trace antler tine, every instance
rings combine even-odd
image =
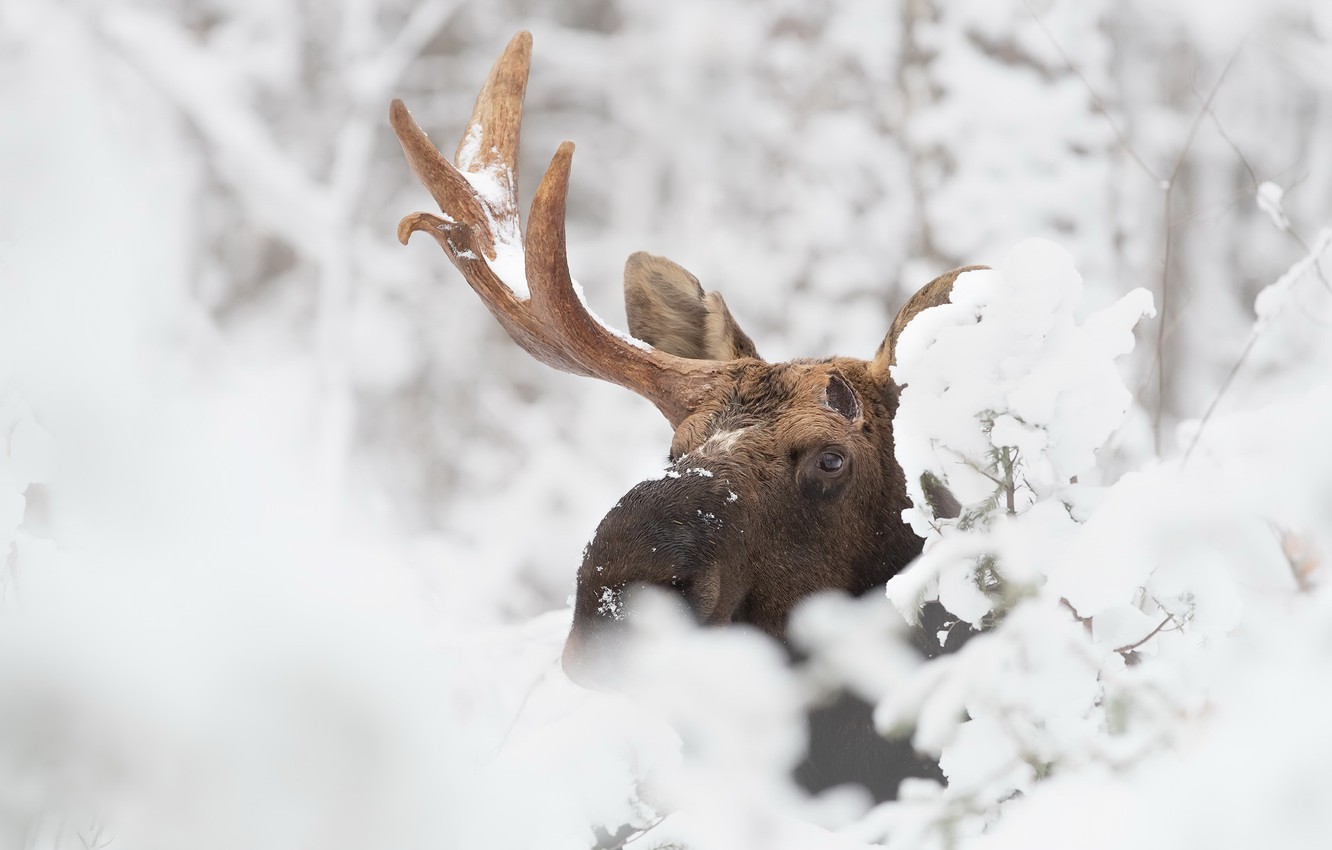
[[[582,312],[569,303],[574,294],[571,275],[568,269],[565,218],[568,188],[574,144],[566,140],[559,146],[539,184],[531,205],[525,242],[525,270],[534,310],[551,320],[550,327],[563,335],[571,327],[569,319],[578,317]]]
[[[594,319],[576,291],[568,266],[565,220],[567,197],[574,144],[566,140],[558,148],[540,183],[532,201],[526,238],[525,267],[533,310],[541,317],[543,324],[559,337],[564,351],[587,374],[607,379],[640,392],[642,387],[625,383],[624,379],[611,373],[608,363],[635,359],[632,344]],[[640,348],[638,355],[647,353]]]
[[[476,100],[471,118],[455,155],[455,162],[462,171],[488,171],[501,167],[513,176],[510,184],[514,209],[517,208],[517,165],[523,105],[531,61],[532,39],[530,32],[523,30],[514,35],[494,65]]]
[[[454,164],[447,162],[398,99],[391,106],[390,121],[412,168],[440,206],[444,216],[416,212],[403,218],[398,227],[399,240],[405,243],[413,232],[424,231],[434,238],[511,337],[533,357],[559,370],[614,382],[649,399],[675,427],[695,408],[710,376],[729,367],[717,361],[686,360],[652,348],[611,329],[593,315],[582,300],[569,273],[565,240],[565,213],[573,144],[567,141],[559,147],[534,196],[526,240],[520,236],[516,174],[521,115],[531,55],[531,34],[518,32],[497,61],[479,95]],[[512,261],[521,253],[525,280],[518,280]]]
[[[401,100],[395,99],[390,107],[390,121],[412,170],[435,199],[444,217],[420,212],[407,215],[399,222],[397,235],[401,244],[406,244],[413,232],[422,231],[434,238],[487,305],[497,301],[512,305],[517,299],[506,285],[492,274],[474,274],[469,267],[475,265],[490,271],[479,255],[496,256],[493,234],[488,225],[488,216],[479,197],[466,178],[442,156],[412,117]]]
[[[708,378],[731,367],[724,362],[686,359],[653,348],[611,328],[594,315],[579,293],[568,269],[565,220],[567,196],[574,144],[567,140],[560,145],[538,187],[531,206],[526,242],[525,265],[533,310],[560,341],[562,351],[578,368],[564,368],[623,386],[651,401],[675,428],[679,426],[697,404]]]
[[[429,230],[429,222],[453,224],[484,221],[485,215],[478,198],[468,182],[450,162],[444,158],[413,118],[401,99],[393,99],[390,108],[390,121],[410,166],[420,182],[426,187],[442,211],[452,210],[460,219],[455,219],[446,212],[449,219],[445,222],[430,214],[418,214],[404,218],[399,227],[399,238],[405,245],[408,235],[416,230]],[[490,255],[494,254],[493,241],[482,236]],[[411,227],[407,227],[409,219],[413,219]]]
[[[457,217],[443,223],[456,243],[466,243],[465,250],[478,249],[490,258],[496,257],[495,235],[487,224],[491,222],[505,226],[512,241],[517,242],[519,233],[517,165],[522,109],[530,64],[532,40],[529,32],[521,31],[512,38],[490,72],[476,100],[468,127],[456,152],[454,163],[449,163],[412,117],[401,100],[395,99],[390,107],[390,121],[411,167],[445,213]],[[423,215],[402,220],[399,237],[402,242],[415,230],[433,231],[441,222],[435,216]],[[457,233],[459,224],[468,226],[468,233]]]

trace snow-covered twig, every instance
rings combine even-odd
[[[1182,457],[1186,464],[1198,444],[1205,428],[1262,334],[1291,299],[1294,286],[1311,268],[1318,269],[1320,260],[1332,244],[1332,227],[1322,230],[1306,255],[1295,263],[1276,281],[1258,293],[1255,299],[1255,310],[1257,317],[1244,347],[1232,365],[1199,421],[1188,447]]]

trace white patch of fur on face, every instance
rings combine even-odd
[[[705,456],[721,454],[733,450],[740,438],[750,428],[744,427],[711,435],[698,449],[698,453]]]

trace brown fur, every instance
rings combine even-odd
[[[927,284],[898,314],[874,362],[844,357],[770,364],[751,355],[732,359],[674,431],[667,477],[637,485],[602,520],[579,572],[573,633],[564,658],[575,676],[585,656],[595,652],[596,635],[615,627],[604,603],[605,594],[628,592],[636,585],[657,586],[681,595],[702,623],[748,623],[782,640],[790,613],[801,598],[830,588],[858,595],[886,581],[915,557],[922,543],[899,518],[908,503],[903,473],[895,458],[892,428],[899,390],[886,373],[895,340],[912,315],[946,300],[960,269]],[[712,353],[688,327],[708,322],[697,280],[673,262],[637,253],[626,267],[626,299],[634,333],[656,344],[674,345],[680,357]],[[843,468],[831,476],[817,468],[820,456],[831,449],[843,457]]]
[[[753,343],[735,321],[720,294],[711,291],[705,294],[698,280],[685,269],[668,259],[638,251],[626,260],[624,275],[626,311],[630,333],[658,349],[689,359],[726,361],[759,356]]]
[[[766,364],[716,292],[705,293],[696,278],[665,258],[635,253],[626,265],[625,292],[630,331],[653,348],[639,347],[606,327],[587,311],[568,271],[564,219],[573,145],[562,144],[536,189],[523,242],[529,297],[518,297],[485,259],[496,257],[495,224],[520,230],[516,181],[501,198],[479,195],[463,171],[501,169],[515,176],[523,99],[531,57],[531,34],[519,32],[496,62],[474,106],[467,139],[452,162],[442,155],[399,100],[390,106],[390,121],[409,163],[445,214],[413,213],[399,221],[399,240],[421,231],[435,239],[510,336],[535,358],[555,368],[616,383],[650,400],[675,428],[668,477],[634,487],[603,519],[579,569],[574,621],[564,652],[565,670],[585,684],[616,642],[603,639],[621,620],[618,599],[637,585],[654,585],[675,591],[703,623],[749,623],[781,640],[791,609],[806,595],[829,588],[860,594],[890,578],[913,558],[922,544],[899,519],[907,500],[902,473],[894,458],[892,426],[899,391],[890,378],[896,341],[909,320],[923,309],[946,301],[959,271],[942,276],[916,294],[898,314],[873,361],[846,358]],[[829,750],[814,719],[813,750],[804,775],[813,789],[835,782],[837,769],[857,760],[868,767],[863,780],[880,798],[897,787],[869,721],[868,707],[821,725],[838,733],[857,726],[861,735]],[[936,491],[930,502],[945,505],[951,497]]]

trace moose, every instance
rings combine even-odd
[[[566,673],[579,684],[598,685],[623,615],[623,595],[638,586],[655,586],[678,596],[702,625],[748,624],[783,642],[789,615],[802,598],[827,589],[859,595],[883,584],[917,556],[923,543],[899,517],[908,504],[903,471],[894,457],[893,422],[899,391],[890,374],[898,335],[919,311],[947,302],[958,268],[921,288],[896,315],[872,360],[843,357],[775,363],[765,362],[716,292],[705,292],[696,277],[667,259],[644,253],[632,254],[625,267],[624,292],[630,336],[610,328],[587,308],[566,259],[565,210],[573,144],[561,143],[534,195],[524,238],[518,211],[517,163],[521,115],[531,55],[531,35],[522,31],[512,38],[484,84],[453,163],[441,154],[398,99],[391,104],[390,122],[412,169],[444,214],[418,212],[401,219],[397,235],[404,244],[418,230],[433,237],[512,339],[536,359],[559,370],[617,383],[653,403],[674,429],[665,476],[637,484],[606,514],[587,548],[577,578],[573,623],[561,660]],[[815,789],[832,783],[840,755],[820,754],[820,731],[815,723],[810,756],[826,763],[806,770],[802,782]],[[858,778],[881,798],[891,796],[902,773],[876,774]],[[858,722],[869,730],[868,709],[848,712],[844,706],[831,723]]]

